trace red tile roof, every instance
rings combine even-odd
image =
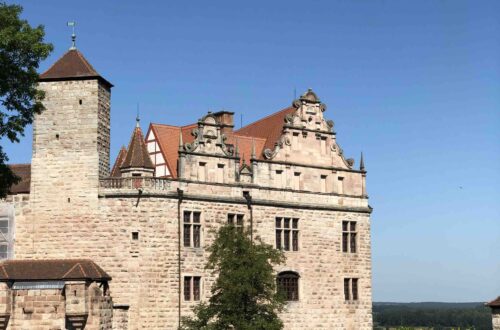
[[[491,307],[500,307],[500,296],[498,297],[494,300],[485,304],[488,306]]]
[[[112,177],[121,177],[121,172],[120,170],[121,166],[123,163],[127,154],[127,150],[124,145],[122,147],[119,152],[116,159],[110,175]]]
[[[149,155],[143,134],[141,128],[137,125],[133,132],[130,142],[128,146],[126,155],[120,167],[121,168],[143,168],[154,169],[154,166]]]
[[[51,260],[8,260],[0,263],[0,281],[8,281],[12,280],[23,281],[48,280],[111,280],[111,277],[101,268],[91,260],[87,259],[53,259]]]
[[[31,168],[31,164],[12,164],[8,165],[14,173],[16,175],[22,179],[18,184],[14,185],[10,188],[9,194],[13,194],[28,193],[30,192]]]
[[[42,81],[68,80],[77,79],[99,79],[110,87],[114,86],[99,74],[85,58],[81,52],[75,49],[72,49],[67,52],[48,69],[40,75],[39,80]]]
[[[273,149],[275,144],[281,136],[285,122],[285,116],[294,113],[296,109],[291,106],[268,116],[244,127],[234,132],[227,132],[227,137],[226,144],[235,146],[237,143],[241,161],[245,160],[245,164],[250,164],[250,160],[252,155],[252,143],[255,147],[256,159],[262,159],[263,155],[263,151],[267,148]],[[153,132],[170,173],[171,177],[177,178],[177,167],[180,136],[182,134],[183,143],[193,143],[194,137],[191,133],[193,129],[197,128],[198,123],[187,125],[182,127],[162,124],[151,123],[148,130]],[[114,169],[117,166],[115,161]]]
[[[281,136],[285,122],[286,115],[294,113],[297,110],[293,107],[289,107],[268,116],[255,122],[245,126],[235,132],[235,134],[262,138],[266,140],[265,144],[264,149],[268,148],[272,150],[275,144]]]

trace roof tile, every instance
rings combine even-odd
[[[53,280],[111,280],[111,277],[101,268],[90,259],[48,259],[44,260],[7,260],[0,263],[0,281],[11,281],[9,280],[24,281]]]

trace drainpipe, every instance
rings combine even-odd
[[[250,213],[250,224],[251,238],[252,243],[253,241],[253,213],[252,200],[252,196],[251,196],[249,191],[243,191],[243,196],[246,200],[248,209],[249,209]]]
[[[181,294],[182,289],[181,284],[182,286],[181,269],[181,204],[183,200],[183,190],[179,188],[177,188],[178,198],[178,208],[177,212],[178,222],[178,274],[179,278],[178,287],[178,325],[180,329],[181,323],[181,304],[182,292]]]

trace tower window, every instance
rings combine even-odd
[[[82,99],[79,100],[79,105],[82,105]]]
[[[344,194],[344,177],[338,177],[338,194]]]
[[[58,141],[60,136],[59,135],[59,134],[56,134],[55,136]]]
[[[357,249],[357,237],[356,222],[354,221],[343,221],[342,224],[342,251],[346,253],[348,252],[355,253],[356,253]]]
[[[132,232],[132,240],[138,240],[139,238],[139,232]]]
[[[357,301],[358,299],[358,279],[356,278],[345,278],[344,281],[344,291],[345,301]]]

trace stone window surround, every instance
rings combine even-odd
[[[204,289],[204,285],[203,276],[197,273],[183,273],[182,276],[182,298],[183,302],[188,303],[198,303],[204,299],[204,294],[203,296]],[[188,300],[185,299],[185,280],[186,278],[190,278],[190,299]],[[194,299],[194,281],[195,277],[199,279],[199,299],[197,300]]]
[[[341,243],[342,254],[356,254],[358,251],[358,225],[357,221],[349,220],[342,220],[341,227],[342,234]],[[354,245],[354,250],[353,248]]]
[[[204,233],[203,234],[204,223],[204,219],[203,212],[198,209],[191,209],[187,208],[182,210],[181,215],[182,213],[182,236],[181,236],[183,241],[182,246],[185,249],[203,249]],[[199,232],[199,247],[194,247],[193,220],[193,213],[200,213]],[[190,243],[188,247],[184,245],[185,224],[190,224]],[[190,223],[184,223],[184,215],[186,212],[190,212]]]
[[[360,284],[360,278],[361,277],[358,276],[354,277],[344,277],[343,282],[343,290],[344,302],[347,303],[357,303],[360,301],[359,296],[360,298],[359,292]],[[348,297],[345,295],[348,294]]]
[[[245,214],[243,213],[234,212],[230,212],[228,213],[227,214],[227,223],[230,224],[234,225],[237,228],[244,228],[245,224]],[[233,221],[231,222],[230,223],[230,218]],[[240,218],[241,220],[241,225],[240,222]]]
[[[300,225],[300,218],[292,216],[274,216],[275,232],[275,238],[274,243],[276,248],[278,249],[276,237],[278,229],[281,231],[280,236],[281,245],[280,249],[287,253],[296,253],[300,252],[301,248],[301,236],[299,227]],[[287,250],[284,249],[284,231],[289,229],[289,249]],[[295,250],[293,240],[294,232],[297,236],[297,245]],[[285,228],[284,224],[285,218],[290,220],[288,228]],[[278,218],[279,220],[280,218],[281,226],[279,227],[276,226]],[[296,221],[297,225],[295,229],[293,226],[293,223]]]
[[[291,304],[300,302],[303,296],[302,292],[301,277],[299,272],[295,270],[289,269],[284,269],[282,270],[277,272],[276,277],[276,284],[278,287],[278,278],[282,275],[292,275],[296,276],[297,282],[297,299],[295,300],[289,300],[285,299],[286,303]]]

